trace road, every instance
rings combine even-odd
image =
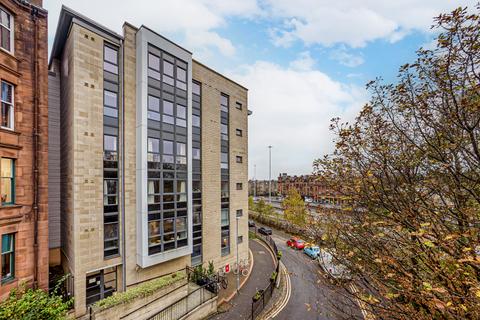
[[[303,320],[316,319],[314,320],[363,319],[357,303],[346,298],[344,289],[336,286],[329,283],[329,280],[323,272],[316,261],[311,259],[302,252],[287,247],[286,242],[289,236],[281,231],[273,230],[273,237],[279,249],[283,251],[282,261],[285,265],[290,275],[292,290],[291,296],[288,303],[275,319],[284,320],[298,319]]]

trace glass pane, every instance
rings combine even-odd
[[[164,123],[171,124],[173,125],[174,123],[174,118],[173,116],[163,115],[163,117],[162,118]]]
[[[173,181],[171,180],[164,180],[163,183],[164,188],[163,192],[166,193],[172,193],[174,192],[173,187]]]
[[[159,139],[153,138],[148,138],[148,152],[156,153],[160,153],[159,144]]]
[[[201,88],[199,84],[194,82],[192,84],[192,93],[198,95],[202,94],[201,93]]]
[[[164,230],[163,231],[164,233],[173,232],[174,230],[173,226],[174,224],[174,220],[172,219],[167,219],[163,221],[163,226]]]
[[[12,203],[13,201],[12,179],[10,178],[0,178],[0,191],[1,189],[0,198],[0,202],[3,203]]]
[[[112,48],[105,46],[105,50],[104,52],[105,56],[104,60],[116,65],[118,64],[117,61],[117,51]]]
[[[108,107],[104,107],[104,115],[107,116],[115,118],[118,118],[118,110],[113,108]]]
[[[0,126],[6,127],[8,128],[12,128],[11,117],[12,107],[8,104],[2,102],[1,105],[1,111]]]
[[[221,95],[221,105],[228,106],[228,97],[223,95]]]
[[[148,183],[148,193],[151,194],[159,194],[160,192],[160,181],[158,180],[149,180]]]
[[[186,127],[186,120],[182,119],[178,119],[177,117],[176,122],[177,126],[184,127]]]
[[[200,149],[198,148],[192,148],[192,155],[193,159],[198,160],[200,160]]]
[[[177,155],[186,156],[186,144],[177,142],[176,145],[176,149]]]
[[[2,241],[1,246],[2,244],[2,253],[5,253],[13,251],[13,236],[10,234],[6,234],[2,235]]]
[[[118,74],[118,66],[116,66],[108,62],[104,62],[104,70],[105,70],[114,74]]]
[[[113,195],[117,194],[117,180],[112,180],[108,179],[110,180],[104,180],[104,193],[105,195],[110,194],[108,195]]]
[[[169,115],[173,116],[173,103],[169,101],[164,100],[163,103],[163,113]]]
[[[8,51],[10,51],[10,31],[6,28],[2,26],[1,28],[0,26],[0,33],[1,47]]]
[[[164,60],[163,63],[163,69],[164,67],[163,73],[172,77],[173,77],[173,64],[169,62]]]
[[[173,141],[163,140],[163,153],[166,154],[173,154]]]
[[[104,135],[104,150],[113,151],[117,151],[117,137],[115,136]]]
[[[1,158],[0,167],[0,177],[9,177],[9,178],[13,177],[13,160],[11,159],[5,158]]]
[[[228,126],[224,124],[221,124],[221,133],[224,134],[228,134]]]
[[[184,181],[177,181],[177,193],[185,193],[186,191],[186,182]]]
[[[157,80],[160,80],[161,78],[160,73],[156,71],[155,71],[152,69],[148,69],[148,76]]]
[[[163,163],[172,163],[173,165],[174,161],[174,157],[172,156],[171,156],[164,155],[162,158]]]
[[[13,90],[13,86],[7,83],[2,81],[2,86],[1,99],[2,101],[12,103]]]
[[[159,70],[160,68],[160,61],[159,57],[158,57],[154,55],[149,53],[148,58],[148,64],[149,68],[156,69],[154,70]]]
[[[114,239],[118,238],[118,224],[116,223],[114,224],[108,224],[104,225],[104,238],[105,240],[110,239]]]
[[[186,70],[183,69],[179,67],[177,67],[177,79],[181,81],[186,82]]]
[[[186,108],[185,106],[177,105],[177,117],[184,119],[186,118]]]
[[[160,234],[160,221],[150,221],[149,224],[149,236],[158,235]],[[160,243],[160,241],[157,242]]]
[[[10,28],[10,15],[6,12],[4,10],[0,9],[0,23],[4,26],[8,28]]]
[[[148,109],[151,110],[158,112],[160,112],[160,99],[156,97],[148,95]]]
[[[4,278],[9,278],[13,276],[13,272],[12,267],[13,263],[12,262],[13,254],[4,254],[6,255],[2,255],[2,268],[1,277]]]
[[[116,93],[105,90],[104,91],[104,104],[107,106],[114,107],[112,108],[117,108],[117,95]]]
[[[148,119],[154,120],[156,121],[160,121],[160,113],[159,113],[152,111],[148,111]]]
[[[192,115],[192,125],[196,127],[200,127],[200,117],[196,115]]]
[[[163,78],[163,82],[173,86],[174,84],[174,79],[171,77],[164,75]]]
[[[228,163],[228,153],[221,153],[221,162],[224,163]]]
[[[177,88],[184,90],[187,90],[187,87],[185,83],[180,81],[177,81]]]
[[[176,221],[176,230],[177,232],[186,230],[186,218],[177,218]]]

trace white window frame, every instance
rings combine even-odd
[[[0,46],[0,50],[2,50],[9,53],[13,55],[14,53],[14,31],[15,29],[13,16],[10,12],[9,10],[2,6],[0,6],[0,9],[4,11],[9,15],[10,19],[10,28],[5,27],[7,26],[1,25],[4,27],[10,30],[10,50],[8,50]]]
[[[15,128],[15,116],[14,118],[15,110],[15,104],[14,106],[15,98],[15,86],[7,81],[1,80],[0,83],[0,90],[3,83],[5,83],[12,88],[12,101],[10,102],[5,101],[1,99],[1,90],[0,93],[0,102],[3,103],[9,104],[11,106],[10,119],[11,127],[7,127],[0,125],[0,128],[13,131]],[[0,111],[1,113],[1,108]]]

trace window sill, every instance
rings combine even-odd
[[[120,254],[114,254],[116,255],[106,256],[105,255],[104,260],[109,260],[117,258],[121,256]]]
[[[7,285],[12,283],[16,281],[16,279],[13,275],[13,277],[9,277],[1,280],[1,285],[4,286],[2,285]]]
[[[0,204],[0,210],[3,209],[21,208],[22,206],[23,205],[15,204]]]
[[[11,134],[20,135],[21,133],[17,131],[14,130],[14,128],[11,128],[0,126],[0,132],[3,132]]]

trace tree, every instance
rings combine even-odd
[[[341,210],[332,209],[323,211],[326,227],[324,238],[340,263],[347,267],[359,284],[357,293],[350,292],[369,306],[370,310],[380,319],[480,319],[480,58],[480,6],[472,15],[464,7],[435,18],[435,28],[440,32],[435,50],[419,49],[416,62],[401,67],[397,84],[384,84],[379,78],[367,85],[372,94],[371,100],[363,109],[353,124],[342,124],[339,119],[334,119],[331,128],[336,134],[336,148],[333,154],[315,162],[315,169],[327,185],[347,199]]]
[[[249,196],[248,201],[248,206],[249,210],[253,210],[251,211],[255,210],[255,204],[252,196]]]
[[[284,215],[286,220],[290,222],[299,226],[305,226],[307,221],[307,211],[305,205],[305,203],[301,197],[298,191],[294,188],[293,188],[288,191],[287,195],[282,203],[282,207],[284,211]]]

